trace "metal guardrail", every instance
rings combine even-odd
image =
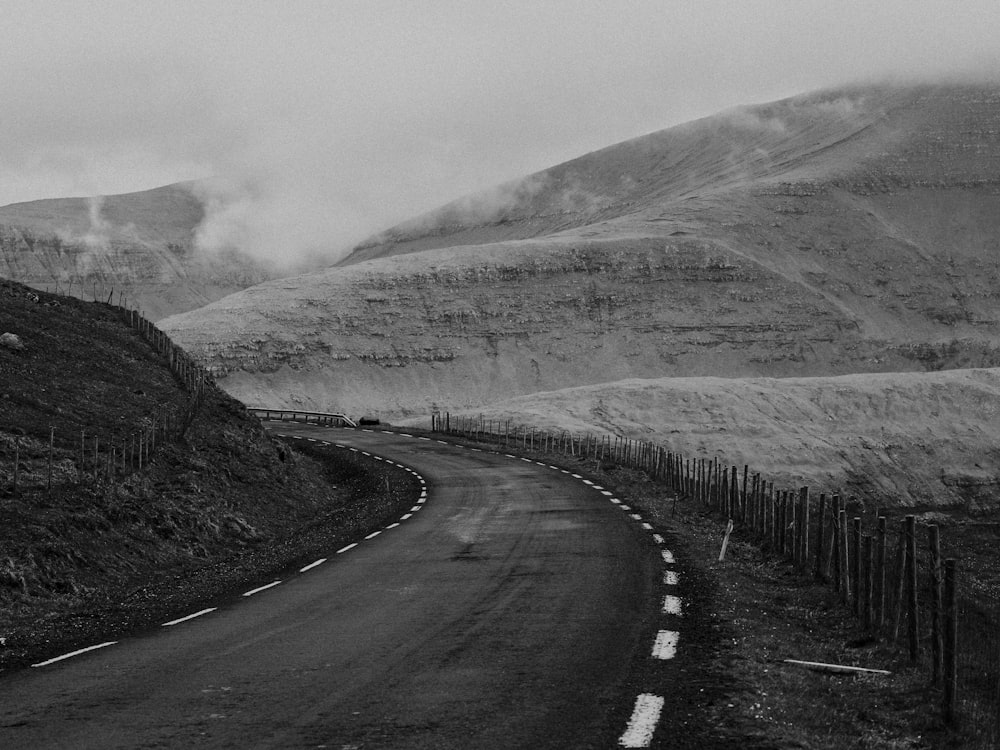
[[[247,412],[264,420],[272,420],[302,422],[308,424],[315,424],[324,426],[357,427],[357,422],[342,414],[285,409],[279,409],[248,407]]]

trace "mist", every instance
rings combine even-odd
[[[0,91],[6,115],[0,122],[0,205],[41,198],[130,192],[195,178],[207,213],[195,239],[203,252],[236,249],[289,269],[310,259],[333,263],[364,238],[464,195],[508,184],[495,195],[516,194],[517,178],[613,143],[740,105],[772,100],[820,88],[888,78],[910,81],[999,78],[1000,72],[999,8],[994,2],[781,2],[638,2],[627,5],[576,2],[478,4],[438,0],[431,2],[298,2],[294,4],[221,2],[6,2]]]

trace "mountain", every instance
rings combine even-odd
[[[163,326],[213,368],[224,387],[244,401],[374,413],[391,418],[426,413],[434,406],[470,409],[516,395],[623,379],[691,376],[786,377],[1000,365],[1000,254],[1000,85],[861,86],[814,93],[769,104],[745,107],[624,142],[452,204],[383,232],[357,248],[338,266],[322,272],[268,282],[163,322]]]
[[[119,195],[38,200],[0,207],[0,276],[46,290],[59,291],[87,299],[107,299],[109,294],[126,295],[132,305],[143,309],[151,319],[195,308],[273,276],[258,262],[237,253],[209,256],[195,252],[195,232],[205,215],[198,182],[185,182],[141,192]]]

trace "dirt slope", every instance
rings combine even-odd
[[[899,88],[874,87],[825,92],[732,111],[604,149],[401,225],[362,247],[339,268],[264,284],[163,324],[216,370],[223,386],[248,402],[294,404],[394,417],[428,412],[433,404],[462,409],[521,394],[633,377],[732,376],[782,377],[1000,365],[1000,256],[993,252],[1000,237],[1000,88],[942,86]]]
[[[195,253],[194,233],[205,214],[195,183],[189,182],[124,195],[50,199],[0,206],[0,275],[45,290],[57,291],[87,299],[106,300],[111,292],[125,294],[134,306],[145,310],[151,319],[189,310],[273,276],[272,272],[249,258],[232,252],[224,257],[210,257]]]

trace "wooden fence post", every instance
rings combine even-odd
[[[814,574],[817,579],[825,580],[826,576],[823,567],[825,536],[826,506],[826,497],[825,493],[820,493],[817,521],[817,531],[815,549],[815,567]]]
[[[943,709],[944,721],[954,725],[956,717],[957,683],[957,661],[958,645],[957,640],[958,624],[957,589],[957,563],[955,559],[947,559],[944,563],[944,616],[943,669],[944,674]]]
[[[940,537],[938,524],[928,526],[931,586],[930,596],[932,684],[937,685],[941,681],[943,636],[941,627],[942,595],[940,545]]]
[[[879,516],[877,531],[875,584],[876,588],[875,599],[875,631],[880,631],[884,628],[886,603],[886,554],[887,532],[887,521],[885,516]]]
[[[908,627],[908,637],[909,653],[911,662],[917,662],[919,653],[917,575],[915,516],[909,514],[906,518],[906,531],[907,559],[906,571],[907,593]]]
[[[861,517],[854,517],[852,521],[850,560],[850,586],[853,592],[852,609],[855,616],[860,616],[861,610]]]
[[[802,506],[801,520],[802,524],[801,537],[800,566],[804,569],[808,568],[809,555],[810,517],[809,490],[808,486],[800,488],[800,502]]]

